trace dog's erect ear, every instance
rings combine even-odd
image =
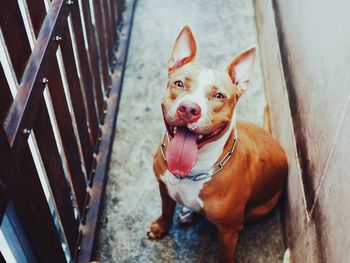
[[[228,73],[232,80],[237,86],[240,91],[241,95],[242,94],[246,91],[249,80],[253,73],[256,54],[256,47],[252,47],[242,52],[235,57],[231,63],[228,68]]]
[[[182,30],[177,38],[173,47],[171,56],[168,62],[168,73],[170,73],[191,61],[195,58],[196,54],[196,43],[193,35],[189,26],[185,26]]]

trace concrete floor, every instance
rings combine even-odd
[[[120,107],[103,212],[100,222],[100,230],[97,242],[96,260],[102,262],[217,262],[218,248],[216,229],[202,217],[197,224],[187,227],[179,227],[177,217],[169,234],[161,240],[157,241],[148,240],[146,233],[150,224],[160,213],[160,199],[157,185],[152,169],[153,155],[160,142],[164,128],[160,105],[161,96],[167,80],[167,63],[174,40],[184,25],[189,24],[197,40],[198,60],[206,66],[217,68],[226,68],[235,54],[246,48],[258,44],[253,5],[252,1],[242,0],[191,0],[139,0],[137,4]],[[237,262],[282,262],[284,249],[278,212],[276,209],[271,215],[259,222],[247,225],[241,233],[236,253]],[[248,91],[241,100],[238,106],[238,118],[262,124],[262,113],[265,102],[262,76],[259,59]]]

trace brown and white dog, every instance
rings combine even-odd
[[[168,231],[172,223],[176,201],[194,211],[206,216],[219,230],[219,257],[221,262],[233,262],[235,248],[239,233],[245,221],[261,218],[271,211],[279,200],[288,171],[287,159],[283,150],[265,129],[251,123],[236,122],[235,109],[238,100],[245,90],[253,70],[256,51],[254,47],[244,51],[234,58],[226,71],[220,71],[207,68],[195,61],[196,53],[196,43],[190,28],[186,26],[176,39],[168,65],[169,81],[161,104],[167,133],[154,159],[154,169],[159,185],[162,202],[162,215],[152,223],[147,236],[153,239],[158,239]]]

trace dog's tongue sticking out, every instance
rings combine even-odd
[[[178,127],[176,132],[174,138],[170,141],[166,151],[166,156],[168,168],[174,175],[182,176],[187,176],[197,161],[198,159],[198,148],[196,143],[197,135],[193,132],[184,127]]]

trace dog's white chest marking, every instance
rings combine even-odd
[[[161,179],[167,185],[168,193],[172,199],[181,204],[197,212],[198,212],[202,209],[204,205],[202,201],[199,196],[200,192],[203,187],[204,183],[208,182],[211,178],[211,177],[198,181],[194,181],[189,179],[185,179],[179,180],[168,171],[166,171],[164,175]]]
[[[198,181],[194,181],[190,179],[183,179],[179,181],[177,178],[168,171],[166,171],[164,175],[160,179],[167,185],[168,193],[172,199],[193,210],[194,211],[199,212],[204,206],[204,202],[200,199],[199,195],[205,183],[212,179],[211,175],[207,178]],[[230,129],[218,140],[207,144],[202,147],[199,151],[198,157],[198,161],[192,169],[189,175],[195,176],[194,175],[206,172],[210,170],[216,162],[221,154],[225,144],[232,130],[235,126],[236,119],[234,111]]]

